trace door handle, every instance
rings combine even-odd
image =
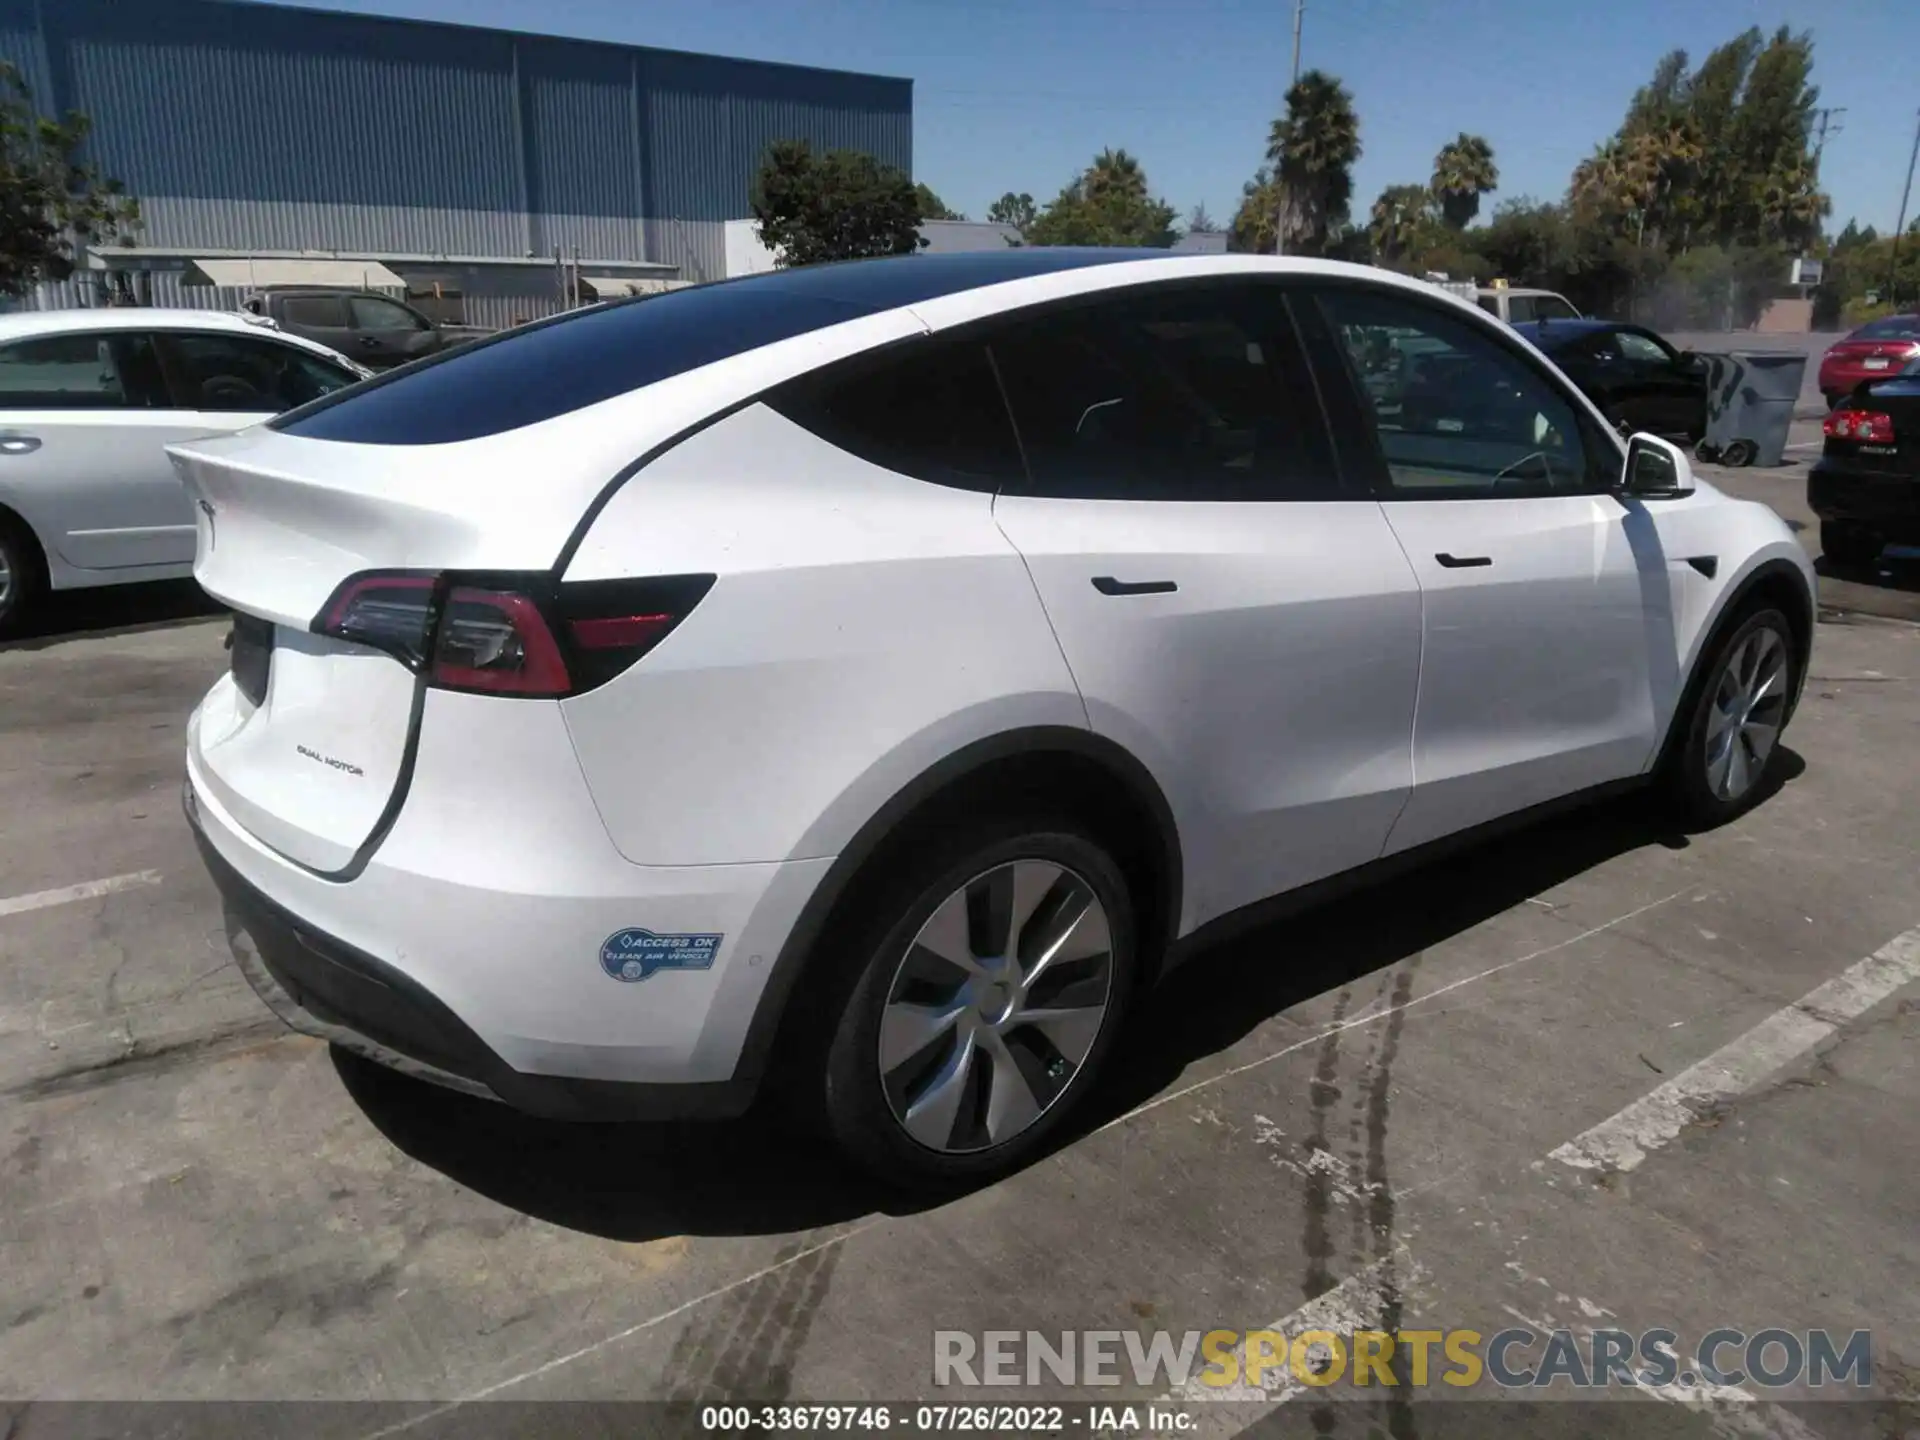
[[[1490,566],[1493,562],[1491,556],[1456,556],[1446,552],[1439,552],[1435,557],[1439,564],[1446,568],[1469,568]]]
[[[0,454],[11,455],[22,455],[31,453],[41,447],[42,443],[40,437],[14,433],[0,435]]]
[[[1177,582],[1170,580],[1157,580],[1134,582],[1124,582],[1110,575],[1092,578],[1092,585],[1102,594],[1108,596],[1120,596],[1177,592]]]

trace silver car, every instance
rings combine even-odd
[[[284,332],[261,318],[221,312],[156,309],[94,309],[0,315],[0,635],[16,629],[43,592],[190,575],[197,536],[192,506],[164,451],[176,441],[239,430],[363,378],[368,372],[331,349]]]

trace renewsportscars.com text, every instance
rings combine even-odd
[[[1475,1386],[1487,1382],[1509,1389],[1704,1386],[1774,1389],[1794,1385],[1871,1387],[1871,1331],[1854,1331],[1840,1339],[1826,1330],[1709,1330],[1685,1355],[1674,1330],[1550,1330],[1512,1326],[1489,1334],[1469,1329],[1334,1332],[1329,1330],[1141,1332],[935,1331],[933,1338],[933,1383],[940,1387],[1014,1386],[1269,1387],[1291,1382],[1311,1386]]]

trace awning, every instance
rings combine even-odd
[[[661,293],[688,285],[687,281],[647,277],[621,277],[582,275],[579,278],[582,285],[591,290],[596,297],[603,300]]]
[[[406,288],[403,279],[378,261],[334,258],[258,258],[254,259],[202,258],[189,261],[182,284],[189,286],[256,288],[279,286],[316,286],[357,289]]]

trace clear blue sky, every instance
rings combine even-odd
[[[334,7],[906,76],[915,80],[914,175],[974,219],[1003,191],[1029,191],[1043,204],[1103,146],[1124,147],[1141,158],[1153,188],[1184,212],[1199,202],[1224,224],[1259,158],[1291,66],[1291,0],[515,0],[317,0]],[[1821,104],[1844,108],[1822,167],[1836,231],[1852,215],[1885,231],[1894,223],[1920,103],[1920,0],[1520,0],[1307,0],[1302,64],[1331,70],[1354,92],[1365,151],[1356,172],[1357,210],[1388,184],[1426,180],[1436,148],[1462,129],[1487,136],[1495,150],[1505,196],[1560,197],[1572,167],[1618,124],[1631,95],[1666,50],[1685,47],[1694,61],[1750,24],[1814,30]]]

